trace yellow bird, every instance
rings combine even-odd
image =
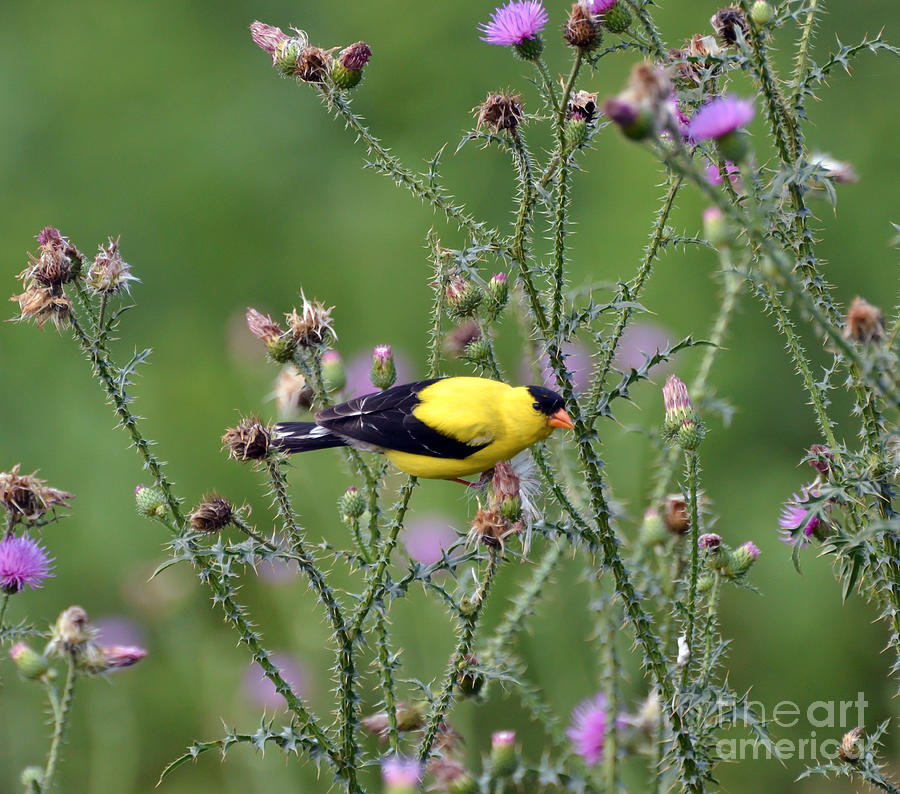
[[[274,442],[283,450],[290,453],[342,446],[383,453],[400,470],[421,478],[457,480],[461,477],[487,471],[500,461],[510,459],[529,446],[548,437],[555,427],[572,428],[573,424],[558,393],[541,386],[514,387],[498,381],[474,377],[445,377],[395,386],[387,390],[353,399],[318,412],[314,422],[282,422],[275,426]]]

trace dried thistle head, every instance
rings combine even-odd
[[[296,61],[294,74],[301,80],[312,83],[323,83],[329,71],[331,58],[330,53],[318,47],[310,45],[301,49]]]
[[[505,538],[522,532],[525,528],[521,522],[510,522],[496,509],[485,510],[480,506],[473,519],[471,528],[467,536],[467,543],[472,544],[480,542],[492,548],[499,548],[502,554],[505,550]]]
[[[271,358],[278,363],[286,363],[291,359],[296,349],[297,343],[292,333],[282,328],[268,316],[249,306],[245,314],[247,326],[251,333],[264,343]]]
[[[41,287],[31,287],[21,294],[12,296],[9,300],[18,302],[20,315],[15,319],[19,321],[32,320],[41,328],[49,321],[58,329],[68,326],[71,316],[72,305],[70,300],[62,295],[55,295],[48,289]]]
[[[881,310],[858,295],[851,303],[847,313],[843,333],[844,337],[861,343],[880,342],[884,337],[884,319]]]
[[[97,630],[91,626],[86,612],[81,606],[71,606],[60,614],[51,630],[51,640],[47,648],[47,654],[51,656],[62,657],[69,655],[74,656],[82,656],[88,646],[93,646],[93,641],[97,635]]]
[[[28,252],[29,264],[18,276],[23,282],[23,286],[26,290],[38,286],[51,290],[59,295],[61,286],[70,281],[78,274],[81,264],[81,255],[55,227],[47,226],[35,236],[41,249],[37,258]]]
[[[0,472],[0,503],[12,517],[14,521],[34,522],[40,519],[44,514],[58,506],[70,507],[68,500],[74,498],[74,494],[47,486],[45,481],[36,477],[37,470],[29,475],[19,475],[20,464],[16,463],[9,472]]]
[[[304,347],[312,347],[337,338],[331,316],[334,307],[327,307],[321,302],[308,300],[301,290],[302,305],[299,314],[295,307],[291,313],[286,315],[290,333],[297,344]]]
[[[121,291],[130,292],[130,282],[139,280],[131,272],[131,266],[124,261],[119,251],[119,237],[114,240],[110,237],[106,246],[100,246],[99,251],[87,273],[87,286],[96,293],[110,295]]]
[[[563,36],[566,42],[573,47],[588,50],[592,49],[598,45],[602,38],[602,30],[593,16],[581,2],[575,2],[572,7],[568,18],[563,29]]]
[[[231,523],[234,516],[234,511],[231,502],[214,492],[204,496],[203,501],[194,509],[189,518],[191,528],[198,532],[213,533],[220,531]]]
[[[865,730],[864,726],[857,726],[846,733],[842,737],[838,751],[839,758],[846,763],[853,764],[858,763],[864,751],[863,737]]]
[[[520,94],[514,93],[488,93],[485,101],[473,110],[477,116],[477,128],[485,125],[495,131],[508,130],[513,130],[519,125],[523,118],[523,113]]]
[[[737,45],[738,35],[737,31],[740,30],[742,36],[745,41],[749,38],[749,26],[746,18],[742,10],[734,5],[719,10],[711,17],[710,23],[719,38],[727,46]]]
[[[589,92],[582,90],[578,90],[572,94],[568,103],[566,113],[566,118],[570,120],[580,120],[590,124],[596,118],[597,112],[597,102],[598,94],[595,92]]]
[[[245,417],[235,428],[228,428],[222,437],[223,448],[228,448],[230,458],[241,461],[262,459],[267,456],[271,445],[271,433],[256,417]]]
[[[683,535],[687,533],[690,528],[691,523],[687,503],[682,494],[669,494],[666,498],[663,519],[668,530],[674,534],[679,535]]]

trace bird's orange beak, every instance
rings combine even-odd
[[[562,428],[573,429],[574,425],[571,419],[565,410],[561,408],[548,417],[548,426]]]

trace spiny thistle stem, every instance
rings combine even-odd
[[[452,702],[453,692],[459,670],[465,663],[466,656],[471,652],[479,617],[489,594],[494,577],[502,556],[499,550],[491,548],[487,569],[475,592],[471,597],[471,604],[468,611],[460,613],[460,633],[456,648],[451,657],[438,698],[432,705],[429,715],[425,732],[417,753],[419,760],[424,763],[430,757],[433,745]]]
[[[121,380],[117,381],[112,372],[113,365],[105,349],[97,346],[84,330],[73,312],[70,319],[75,334],[98,375],[108,397],[112,402],[121,424],[128,432],[132,439],[133,445],[144,460],[145,466],[151,473],[157,486],[161,489],[177,526],[182,529],[185,525],[185,520],[178,501],[173,492],[173,485],[163,471],[162,464],[151,451],[152,442],[145,438],[138,427],[136,417],[131,413]]]
[[[699,520],[698,497],[699,464],[697,452],[693,451],[685,451],[686,474],[688,487],[689,507],[691,523],[690,532],[690,563],[687,613],[686,640],[690,655],[682,670],[681,683],[682,690],[686,688],[689,678],[691,662],[696,655],[694,640],[697,605],[697,586],[699,575]]]
[[[48,792],[52,790],[59,759],[61,746],[63,741],[74,696],[74,689],[77,676],[77,671],[74,658],[70,654],[67,658],[67,669],[66,678],[61,698],[57,698],[55,688],[48,681],[47,686],[54,718],[54,728],[47,760],[41,783],[41,792]]]
[[[818,9],[818,0],[808,0],[806,17],[803,24],[798,44],[792,83],[794,88],[790,103],[795,110],[799,108],[802,102],[804,84],[807,74],[807,60]]]
[[[534,190],[531,159],[520,132],[514,128],[510,133],[518,172],[521,195],[512,242],[510,248],[513,257],[519,264],[523,271],[526,267],[526,249],[527,239],[534,203]]]
[[[10,597],[9,593],[4,592],[0,598],[0,632],[4,629],[5,624],[4,623],[5,616],[9,605]]]
[[[428,203],[441,212],[462,231],[467,232],[477,243],[490,245],[500,251],[499,238],[496,230],[487,229],[483,223],[478,222],[465,212],[463,208],[448,201],[439,188],[426,184],[421,176],[404,167],[398,158],[389,152],[364,124],[362,119],[351,111],[348,100],[342,95],[324,84],[320,89],[323,100],[332,112],[343,120],[347,128],[351,130],[362,143],[381,171],[422,200]]]
[[[652,43],[655,57],[660,60],[665,60],[667,56],[667,49],[655,24],[651,16],[646,10],[647,3],[642,0],[624,0],[636,14],[649,37]]]
[[[712,576],[712,584],[707,597],[707,611],[704,629],[704,654],[699,681],[702,687],[708,686],[711,674],[713,642],[715,631],[720,589],[721,575],[716,571]]]
[[[664,238],[669,216],[674,206],[675,199],[683,181],[683,176],[678,176],[671,180],[661,206],[657,212],[650,238],[637,273],[628,288],[628,300],[637,301],[645,283],[652,271],[652,267]],[[633,309],[627,306],[620,313],[615,327],[602,354],[593,378],[585,409],[585,413],[588,423],[593,422],[597,416],[597,408],[601,400],[605,383],[621,338],[633,313]]]
[[[387,628],[387,617],[378,609],[376,616],[376,640],[378,648],[378,657],[382,694],[388,719],[388,740],[392,753],[397,754],[399,750],[399,734],[393,676],[393,663],[391,659],[389,634]]]
[[[375,568],[368,581],[367,587],[350,621],[350,628],[347,633],[351,642],[358,638],[369,612],[384,586],[383,578],[393,551],[396,546],[400,530],[403,526],[410,499],[418,479],[410,476],[401,488],[398,502],[396,506],[394,519],[387,531],[387,535],[382,538],[380,555]]]

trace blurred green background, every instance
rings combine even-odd
[[[268,519],[258,473],[225,460],[218,438],[243,410],[274,418],[271,368],[241,322],[246,305],[280,313],[296,302],[298,288],[333,305],[341,352],[348,359],[388,342],[422,375],[429,297],[425,232],[434,223],[445,245],[457,247],[462,239],[411,197],[362,167],[361,151],[323,111],[312,91],[277,78],[246,32],[252,19],[302,27],[323,47],[365,39],[375,52],[354,106],[404,161],[417,168],[447,140],[451,150],[473,122],[469,111],[491,89],[514,87],[537,109],[531,71],[503,50],[479,42],[476,30],[493,5],[472,0],[449,4],[236,2],[56,2],[5,4],[0,39],[0,243],[9,295],[40,227],[55,224],[89,255],[112,234],[141,279],[116,352],[152,345],[154,353],[135,388],[135,407],[188,503],[213,486],[236,501],[249,500],[262,527]],[[253,731],[260,709],[246,692],[247,658],[189,570],[173,570],[148,583],[149,572],[164,558],[163,532],[134,514],[132,488],[146,477],[73,344],[50,329],[8,323],[1,327],[0,470],[18,463],[77,495],[71,516],[42,535],[57,560],[57,574],[42,590],[15,598],[9,616],[47,622],[68,605],[79,602],[94,617],[128,618],[150,655],[134,670],[80,685],[59,790],[144,792],[191,740],[220,737],[223,724]],[[868,698],[867,725],[897,715],[883,649],[887,633],[856,595],[843,605],[828,562],[809,548],[799,577],[775,532],[780,503],[811,476],[798,462],[816,435],[810,411],[778,337],[754,300],[745,296],[713,378],[719,395],[739,408],[730,427],[714,422],[702,450],[706,492],[721,515],[717,530],[735,544],[751,538],[764,552],[752,576],[762,596],[729,587],[724,596],[723,633],[734,638],[728,661],[732,686],[772,709],[778,702]],[[840,188],[838,211],[817,203],[820,254],[843,302],[859,293],[888,308],[894,302],[896,255],[889,244],[897,214],[897,61],[864,54],[850,77],[837,73],[810,108],[809,145],[855,165],[861,182]],[[647,153],[609,131],[598,138],[574,189],[573,284],[628,278],[634,272],[660,192],[660,171]],[[581,562],[565,561],[519,649],[535,680],[562,716],[597,688],[598,668]],[[244,592],[262,623],[268,646],[290,654],[302,665],[305,693],[320,713],[330,707],[327,637],[321,614],[303,583],[247,579]],[[705,334],[716,307],[713,253],[696,249],[663,254],[643,301],[674,337]],[[328,779],[272,750],[262,760],[241,746],[222,764],[210,755],[166,780],[164,792],[326,791]],[[643,438],[623,426],[658,424],[663,410],[656,388],[645,383],[633,391],[637,405],[601,427],[609,473],[628,533],[645,506],[654,460]],[[0,791],[15,791],[21,767],[43,761],[48,739],[39,687],[21,682],[8,660],[0,663]],[[513,174],[503,153],[471,146],[444,161],[446,182],[473,212],[498,225],[511,221]],[[396,606],[395,635],[409,678],[439,675],[450,649],[450,625],[440,606],[417,591]],[[298,459],[290,479],[311,538],[345,539],[333,504],[351,480],[336,452]],[[542,735],[511,698],[494,697],[481,708],[464,703],[453,718],[474,763],[496,729],[516,727],[528,757],[540,759]],[[888,40],[900,37],[897,0],[869,0],[861,4],[827,4],[813,56],[885,26]],[[761,760],[719,767],[718,777],[727,791],[827,790],[820,781],[792,784],[803,763]],[[424,483],[414,496],[414,516],[434,515],[463,532],[473,506],[453,484]],[[664,2],[657,15],[670,46],[707,27],[714,2]],[[605,95],[617,91],[635,58],[629,54],[607,60],[579,86]],[[529,565],[505,567],[486,622],[492,625]],[[684,190],[671,226],[695,233],[702,205],[694,191]],[[564,20],[565,4],[552,1],[548,57],[553,72],[565,70],[567,54],[552,32]],[[508,318],[501,346],[510,370],[517,368],[515,323]],[[639,671],[632,668],[623,687],[635,703],[646,690]],[[679,360],[679,373],[691,375],[699,355],[690,351]],[[775,56],[786,69],[792,35],[781,38]],[[803,721],[777,737],[808,737],[812,727]],[[838,728],[816,730],[819,740],[843,733]],[[369,675],[363,707],[376,700]],[[824,361],[814,334],[807,344]],[[885,752],[899,756],[896,735]],[[855,426],[841,428],[852,443]]]

